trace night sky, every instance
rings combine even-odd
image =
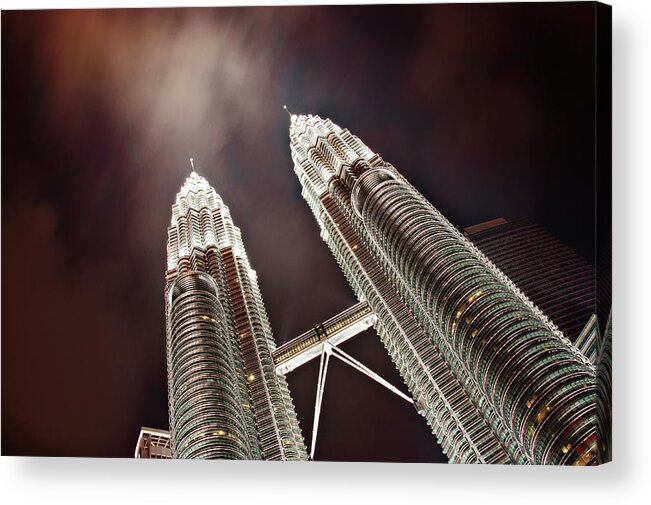
[[[459,229],[500,216],[510,220],[530,217],[594,263],[594,4],[532,4],[11,12],[2,12],[2,455],[132,457],[140,425],[168,428],[163,297],[167,228],[175,195],[189,172],[189,157],[229,205],[260,283],[277,343],[283,343],[355,302],[352,292],[320,236],[292,169],[285,104],[295,113],[317,113],[348,129],[395,166]],[[445,461],[424,420],[407,403],[336,360],[331,360],[315,459],[355,461]],[[288,376],[306,442],[310,441],[317,369],[317,361]],[[342,347],[397,386],[401,380],[372,330]]]

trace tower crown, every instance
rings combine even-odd
[[[222,206],[223,204],[221,199],[215,190],[205,178],[193,171],[186,179],[176,195],[176,199],[172,209],[171,226],[176,226],[178,222],[179,217],[185,214],[191,209],[198,211],[203,208],[207,208],[213,210]]]
[[[179,199],[183,197],[187,197],[189,193],[193,193],[197,194],[202,191],[207,192],[214,192],[214,190],[205,178],[198,174],[193,170],[189,176],[186,179],[177,194],[176,201],[178,204]]]

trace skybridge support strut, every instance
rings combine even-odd
[[[414,404],[413,400],[387,381],[357,360],[342,350],[326,341],[321,344],[321,352],[317,385],[315,407],[312,434],[312,441],[310,455],[311,459],[314,459],[322,403],[330,356],[333,356],[354,369],[370,378],[390,391],[409,403]]]

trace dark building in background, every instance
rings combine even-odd
[[[573,250],[561,242],[549,232],[537,224],[527,220],[508,222],[501,217],[484,223],[465,228],[464,233],[505,275],[510,278],[544,314],[550,318],[566,337],[575,342],[593,314],[596,314],[596,286],[594,269]]]

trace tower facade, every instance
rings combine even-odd
[[[348,131],[317,116],[291,115],[290,142],[295,171],[302,186],[302,192],[320,227],[322,235],[360,301],[366,301],[377,317],[376,330],[408,386],[420,413],[424,415],[452,463],[591,464],[600,461],[596,425],[595,367],[514,284],[392,167]]]
[[[597,313],[596,300],[596,275],[591,265],[541,226],[527,219],[510,222],[499,218],[483,223],[465,228],[464,233],[500,270],[522,290],[529,299],[549,317],[565,336],[575,343],[593,315]]]
[[[234,225],[229,209],[205,179],[193,171],[177,194],[168,231],[165,301],[166,307],[168,388],[172,458],[191,458],[294,460],[307,459],[307,454],[285,378],[275,373],[272,358],[275,345],[254,270],[250,266],[239,229]]]

